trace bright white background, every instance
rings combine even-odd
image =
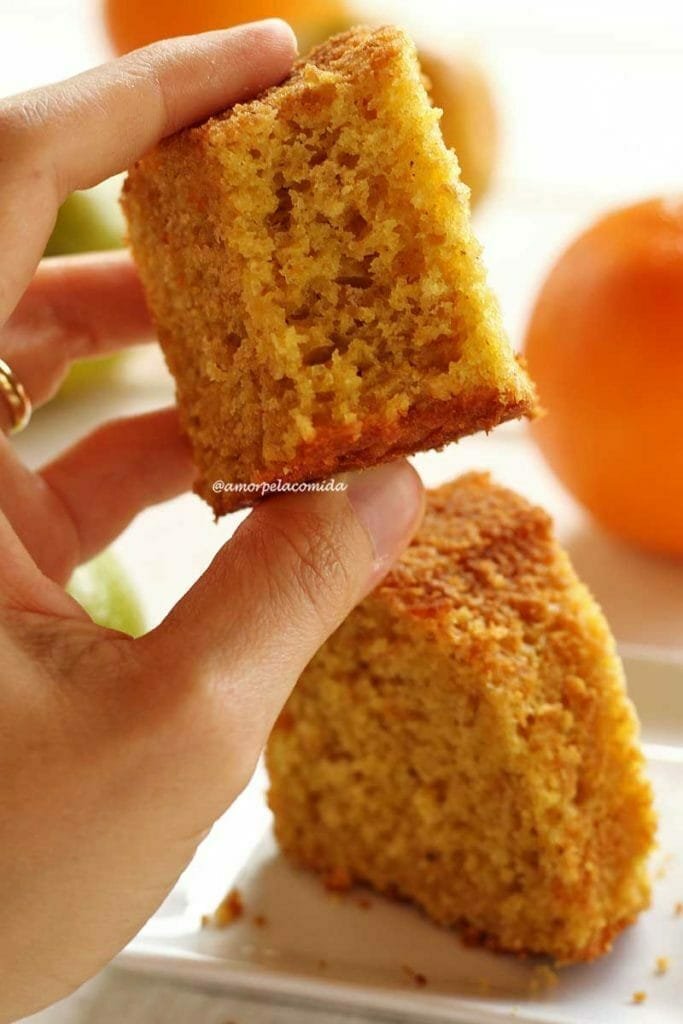
[[[475,216],[512,339],[519,346],[531,302],[550,261],[589,220],[609,206],[666,191],[680,191],[683,180],[683,3],[658,0],[634,3],[621,0],[559,2],[491,0],[368,2],[366,6],[427,35],[435,31],[444,43],[465,37],[476,45],[494,77],[506,135],[497,188]],[[491,467],[499,478],[551,508],[578,568],[600,598],[620,641],[683,647],[683,565],[630,550],[597,529],[551,477],[521,428],[512,426],[415,461],[430,484],[472,467]],[[108,56],[94,0],[0,0],[0,96],[80,71]],[[208,508],[191,495],[142,514],[116,545],[143,596],[151,622],[157,621],[193,580],[234,527],[235,517],[214,527]],[[103,417],[156,406],[171,400],[172,389],[158,358],[151,351],[133,364],[126,384],[41,412],[17,446],[34,465]],[[111,1002],[112,1020],[170,1020],[162,992],[132,982],[127,994],[107,981],[98,1005]],[[229,1014],[206,1000],[179,994],[171,1001],[185,1008],[178,1020],[224,1021]],[[75,1009],[70,1002],[58,1020],[74,1022]],[[275,1021],[273,1010],[248,1020]],[[98,1012],[78,1019],[105,1020]]]

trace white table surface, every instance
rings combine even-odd
[[[506,136],[498,185],[477,214],[478,229],[513,341],[519,345],[531,302],[548,263],[591,218],[606,207],[658,192],[682,189],[683,137],[679,131],[683,73],[683,4],[661,0],[632,5],[619,0],[549,4],[543,0],[465,0],[461,2],[368,0],[365,9],[388,13],[428,35],[431,26],[446,24],[448,35],[475,40],[496,81]],[[510,426],[415,460],[428,483],[437,483],[469,468],[491,468],[495,475],[553,511],[576,566],[601,601],[620,641],[683,649],[683,563],[647,555],[619,543],[599,530],[555,481],[521,428]],[[109,969],[69,1001],[32,1019],[43,1024],[197,1022],[204,1024],[337,1023],[338,1018],[320,1011],[295,1011],[143,980]],[[107,56],[94,0],[0,0],[0,96],[81,70]],[[240,518],[234,516],[214,527],[209,510],[194,496],[184,496],[140,515],[115,545],[141,592],[151,623],[157,622],[200,572]],[[69,404],[59,403],[37,415],[17,446],[28,462],[35,465],[103,418],[162,405],[171,399],[171,385],[155,352],[151,348],[130,361],[126,378],[119,384]]]

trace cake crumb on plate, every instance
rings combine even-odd
[[[421,972],[417,971],[409,965],[403,965],[402,970],[416,986],[421,988],[426,986],[428,984],[426,976]]]
[[[227,894],[212,914],[203,915],[201,923],[203,927],[212,927],[221,928],[226,927],[242,917],[244,913],[244,904],[240,891],[234,887]]]

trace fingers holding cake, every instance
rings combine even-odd
[[[46,576],[63,585],[77,564],[91,558],[108,545],[142,509],[175,496],[191,487],[194,472],[187,443],[180,433],[176,409],[165,409],[106,423],[85,437],[36,473],[24,466],[13,448],[0,437],[0,474],[5,482],[0,497],[0,507],[33,561]]]
[[[35,269],[53,225],[59,203],[73,190],[87,188],[126,168],[162,138],[236,101],[246,99],[286,76],[296,55],[296,41],[291,29],[284,22],[275,19],[155,44],[55,85],[20,94],[0,103],[0,149],[4,155],[0,171],[0,189],[4,199],[0,214],[0,279],[5,284],[0,294],[0,323],[8,316]]]
[[[114,540],[142,509],[174,497],[191,486],[195,471],[191,461],[189,446],[179,430],[177,412],[172,408],[107,422],[43,468],[39,476],[65,511],[77,539],[76,555],[72,564],[64,567],[67,578],[75,565],[92,557]]]
[[[281,80],[289,71],[296,54],[296,40],[290,27],[278,18],[225,30],[168,40],[157,43],[53,85],[32,90],[5,100],[0,108],[0,131],[16,157],[15,166],[22,160],[41,166],[63,198],[69,191],[94,185],[101,179],[124,170],[161,139],[227,105],[240,101]],[[8,161],[2,173],[9,174],[12,161]]]
[[[29,395],[34,409],[56,394],[73,360],[106,355],[125,347],[152,340],[155,336],[137,271],[128,255],[122,252],[103,253],[55,257],[42,261],[31,283],[0,333],[0,348]]]
[[[142,665],[153,665],[155,670],[144,673],[146,679],[163,679],[163,690],[153,703],[175,707],[184,723],[192,707],[192,720],[202,733],[202,751],[214,749],[217,762],[224,765],[228,748],[234,768],[252,766],[291,688],[313,654],[407,546],[423,515],[423,489],[418,476],[409,464],[402,460],[338,480],[339,490],[274,497],[258,506],[216,557],[206,572],[157,629],[135,642]],[[227,794],[217,792],[217,812]],[[224,771],[215,775],[219,788]]]

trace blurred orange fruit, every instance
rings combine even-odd
[[[675,200],[656,199],[621,209],[602,218],[571,245],[552,270],[537,299],[526,337],[526,357],[548,415],[532,428],[542,451],[559,478],[604,526],[621,537],[655,551],[683,556],[683,198]]]
[[[159,0],[153,3],[130,0],[104,0],[104,11],[107,30],[115,51],[122,54],[160,39],[229,27],[241,23],[279,16],[292,23],[295,30],[299,22],[325,22],[344,15],[347,5],[341,0]]]
[[[470,187],[472,206],[476,204],[489,189],[497,161],[499,146],[499,126],[496,106],[488,76],[480,64],[464,53],[448,53],[436,49],[420,48],[419,57],[422,68],[430,84],[430,95],[435,106],[442,109],[441,129],[446,145],[455,151],[460,165],[462,180]]]

